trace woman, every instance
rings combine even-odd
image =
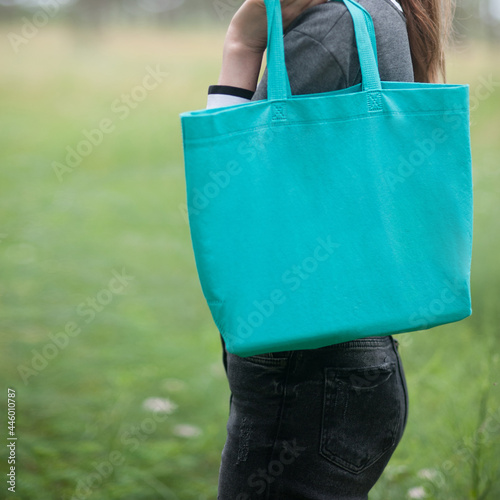
[[[406,383],[396,341],[391,336],[371,337],[317,349],[279,352],[244,358],[226,352],[223,341],[223,358],[231,392],[227,439],[222,455],[219,482],[219,500],[267,499],[272,500],[359,500],[368,498],[368,493],[382,473],[401,438],[407,422],[408,402]],[[283,19],[286,62],[292,94],[310,94],[341,89],[360,83],[361,76],[351,17],[343,3],[320,0],[281,0]],[[444,74],[443,42],[447,17],[438,0],[381,0],[358,0],[373,18],[376,34],[379,68],[382,81],[436,81],[440,73]],[[267,41],[266,11],[263,0],[246,0],[231,21],[224,44],[222,67],[218,84],[210,87],[207,107],[227,106],[267,98],[266,73],[257,87],[257,82]]]

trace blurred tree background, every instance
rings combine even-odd
[[[16,389],[17,476],[16,493],[7,492],[5,481],[0,488],[0,498],[31,500],[216,500],[218,466],[225,435],[229,393],[221,361],[220,342],[198,283],[186,217],[180,112],[205,107],[207,86],[217,80],[225,28],[242,0],[0,0],[0,380],[2,384],[0,470],[6,474],[7,387]],[[398,335],[409,387],[410,415],[404,438],[369,500],[497,500],[500,496],[500,308],[500,217],[500,0],[458,0],[454,24],[454,40],[448,55],[448,81],[470,84],[475,216],[472,276],[473,315],[464,321],[424,332]]]
[[[0,20],[15,20],[24,15],[28,15],[45,5],[49,10],[51,7],[59,9],[58,16],[77,26],[100,26],[113,23],[164,25],[165,26],[196,21],[207,23],[229,19],[242,2],[237,0],[76,0],[0,0]],[[493,40],[499,36],[500,16],[500,0],[456,0],[455,28],[458,35],[469,34],[475,36],[484,36]]]

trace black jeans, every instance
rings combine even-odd
[[[219,478],[218,500],[364,500],[382,473],[401,438],[407,421],[408,403],[406,383],[396,341],[390,336],[361,339],[318,349],[281,352],[243,358],[224,351],[224,362],[231,392],[230,411],[227,427],[227,440],[223,449]]]

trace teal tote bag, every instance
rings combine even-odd
[[[363,83],[346,89],[318,94],[292,96],[285,66],[280,0],[266,0],[268,23],[268,100],[181,114],[189,222],[196,264],[204,296],[229,352],[243,356],[279,351],[316,348],[359,338],[428,329],[438,325],[458,321],[470,315],[470,272],[472,241],[472,189],[468,86],[461,85],[381,82],[378,70],[374,30],[371,15],[353,0],[343,0],[353,20]]]

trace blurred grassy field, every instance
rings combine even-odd
[[[46,27],[15,55],[6,37],[17,26],[0,28],[0,149],[1,167],[0,286],[2,426],[6,425],[6,387],[17,389],[17,493],[7,496],[14,499],[171,500],[215,500],[220,453],[224,442],[229,395],[220,357],[219,339],[200,291],[191,250],[189,232],[182,208],[185,199],[179,112],[205,107],[207,85],[217,80],[223,29],[168,32],[112,29],[99,36],[72,32],[60,26]],[[500,498],[500,430],[499,301],[500,69],[498,49],[475,45],[460,48],[450,59],[449,81],[471,84],[475,196],[475,229],[473,275],[473,316],[463,322],[422,333],[399,336],[410,392],[410,417],[404,439],[370,499],[379,500],[418,498],[449,500]],[[53,162],[65,163],[68,147],[75,149],[104,119],[112,132],[91,135],[96,143],[80,163],[68,171],[54,170]],[[157,71],[158,85],[150,91],[136,90],[151,69]],[[155,413],[144,408],[145,400],[162,397],[165,413]],[[2,444],[2,472],[6,472],[5,448]]]

